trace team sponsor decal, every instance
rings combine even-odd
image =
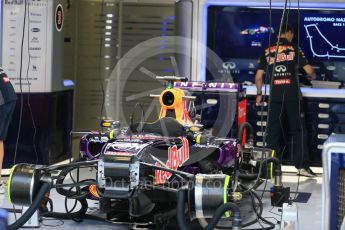
[[[216,89],[223,90],[237,90],[241,89],[241,85],[240,84],[232,83],[227,83],[213,82],[209,83],[199,82],[175,82],[174,85],[176,87],[182,89],[201,88],[205,90],[212,90]]]
[[[281,53],[286,51],[287,50],[294,50],[293,46],[289,45],[279,45],[278,48],[278,53]],[[267,49],[266,50],[266,54],[268,54],[268,52],[273,53],[275,53],[277,49],[277,46],[273,46]]]
[[[270,65],[276,62],[277,63],[287,61],[293,61],[295,57],[295,52],[293,47],[291,46],[287,46],[283,45],[278,47],[278,53],[277,57],[273,56],[270,56],[271,53],[275,53],[277,49],[276,45],[265,50],[265,54],[267,61],[268,64]]]
[[[37,12],[30,12],[30,15],[36,17],[40,17],[43,15],[41,13]]]
[[[39,41],[38,37],[32,37],[31,42],[32,43],[39,43]]]
[[[41,49],[41,47],[30,47],[29,50],[36,51],[40,51]]]
[[[182,146],[179,150],[176,145],[173,146],[168,148],[168,158],[166,164],[165,162],[165,166],[171,169],[176,170],[180,167],[188,160],[190,156],[189,151],[189,143],[187,139],[186,138],[182,138]],[[154,183],[157,184],[162,184],[166,182],[172,175],[172,173],[161,170],[155,170],[155,178]],[[159,162],[154,165],[161,167],[163,167],[162,166]]]
[[[89,191],[91,195],[97,198],[100,198],[99,194],[98,194],[96,185],[90,185],[89,187]]]
[[[60,31],[62,30],[64,21],[64,15],[63,8],[61,4],[59,4],[56,9],[55,16],[55,23],[57,31],[61,32]]]
[[[105,155],[120,156],[132,156],[135,154],[132,152],[122,152],[112,151],[108,151],[104,153]]]
[[[132,141],[133,143],[133,140],[139,141],[142,140],[154,140],[169,139],[169,138],[165,137],[167,138],[162,138],[162,136],[150,135],[147,134],[143,135],[136,135],[135,137],[131,136],[123,135],[118,136],[117,139],[123,140],[126,141]]]
[[[23,4],[23,0],[5,0],[5,4],[8,5],[22,5]]]
[[[274,85],[286,85],[291,84],[291,80],[289,79],[280,79],[278,80],[274,80]]]
[[[38,28],[32,28],[31,31],[35,33],[40,32],[40,29]]]
[[[242,123],[246,122],[247,106],[247,100],[245,99],[243,100],[241,100],[238,104],[238,127],[240,127]],[[242,144],[245,144],[246,140],[246,131],[245,129],[243,134],[242,141],[243,139]]]
[[[187,105],[186,99],[184,102],[183,111],[182,115],[181,120],[186,123],[190,121],[189,112],[188,114]]]
[[[137,149],[135,148],[141,148],[140,143],[124,142],[114,142],[112,143],[111,143],[106,146],[106,150],[114,151],[133,151]]]
[[[153,142],[144,143],[124,142],[113,142],[115,143],[110,143],[106,145],[104,152],[105,155],[120,156],[128,156],[130,157],[135,155],[139,157],[141,157],[140,156],[141,151]]]
[[[272,56],[267,57],[267,63],[270,65],[276,63],[274,62],[278,63],[286,61],[293,61],[295,57],[295,52],[289,52],[288,54],[284,53],[279,53],[277,56],[277,58],[275,62],[275,57],[270,57]]]
[[[224,62],[223,64],[223,68],[229,70],[237,69],[236,68],[236,63],[232,62]]]
[[[279,65],[275,67],[275,71],[279,73],[284,72],[288,71],[287,70],[287,67],[283,65]]]

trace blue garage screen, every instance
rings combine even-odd
[[[271,34],[271,43],[275,43],[277,39],[282,12],[282,9],[272,9],[271,23],[268,9],[258,8],[231,7],[217,6],[210,6],[208,9],[208,26],[207,43],[208,47],[217,53],[224,62],[223,67],[219,71],[231,74],[236,82],[240,82],[249,81],[254,82],[254,78],[257,65],[257,59],[263,51],[269,44],[270,32]],[[297,10],[286,10],[284,21],[294,27],[295,33],[294,43],[298,44],[298,34],[300,34],[300,39],[299,43],[307,58],[314,67],[318,76],[318,80],[345,81],[345,76],[341,73],[345,71],[345,40],[342,35],[345,34],[345,11],[319,10],[310,10],[304,9],[298,14]],[[301,82],[308,85],[307,80]],[[209,76],[207,74],[207,80],[211,80]]]

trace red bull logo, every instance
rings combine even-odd
[[[274,57],[267,57],[267,63],[270,65],[274,64],[275,62],[278,63],[286,61],[293,61],[295,57],[295,53],[293,52],[289,52],[289,54],[282,53],[278,53],[277,57],[276,58]]]
[[[293,46],[287,45],[289,46],[284,45],[280,45],[278,48],[278,53],[277,57],[273,56],[275,57],[268,56],[271,54],[269,53],[274,53],[277,51],[277,47],[275,46],[269,48],[265,50],[265,54],[267,61],[268,64],[270,65],[276,63],[287,61],[293,61],[295,56],[295,54]],[[286,52],[286,51],[288,51],[287,55]]]
[[[185,123],[191,122],[189,116],[187,108],[187,104],[186,103],[188,102],[184,101],[183,111],[182,115],[181,120]]]
[[[166,163],[165,162],[165,166],[171,169],[176,170],[184,164],[189,158],[189,143],[187,139],[186,138],[182,138],[182,147],[178,150],[176,145],[169,147],[168,152],[168,159]],[[155,170],[155,179],[154,183],[157,184],[161,184],[166,182],[172,175],[172,173],[160,170]],[[154,165],[162,167],[162,165],[158,163]]]

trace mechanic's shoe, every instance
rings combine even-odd
[[[305,168],[307,169],[301,168],[303,169],[298,170],[297,175],[301,176],[310,177],[314,177],[318,176],[309,168]]]

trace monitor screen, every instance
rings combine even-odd
[[[279,31],[279,27],[282,15],[282,9],[272,9],[270,17],[270,9],[265,8],[230,7],[229,6],[210,6],[208,9],[208,18],[207,45],[212,50],[224,61],[222,68],[218,71],[232,76],[235,82],[242,82],[247,81],[254,82],[258,58],[269,45],[276,42]],[[298,13],[296,9],[286,10],[284,22],[291,25],[295,31],[295,36],[293,42],[300,45],[310,63],[314,68],[317,74],[317,80],[334,81],[345,82],[345,41],[344,37],[345,31],[345,11],[318,9],[303,9]],[[300,77],[302,84],[311,85],[306,78]],[[211,80],[211,75],[207,74],[206,79]],[[304,75],[302,68],[301,75]]]

